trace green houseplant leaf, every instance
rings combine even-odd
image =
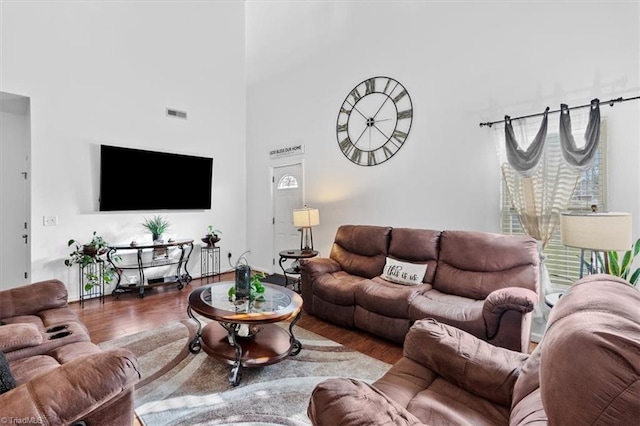
[[[143,227],[149,231],[152,235],[154,241],[158,239],[170,226],[170,224],[168,220],[160,215],[156,215],[151,218],[145,218],[145,220],[142,224]]]
[[[634,244],[631,249],[624,253],[621,259],[616,251],[612,251],[608,252],[608,259],[609,263],[607,273],[611,275],[619,277],[627,281],[632,285],[636,285],[640,276],[640,268],[638,268],[631,274],[631,270],[634,259],[640,252],[640,237]]]
[[[96,268],[86,268],[91,265],[95,265],[102,268],[102,281],[108,285],[114,280],[118,270],[110,263],[104,260],[104,256],[108,251],[109,244],[94,230],[91,241],[83,244],[74,239],[70,239],[67,243],[68,247],[74,246],[74,249],[64,261],[65,266],[70,267],[74,265],[78,265],[84,275],[85,282],[84,291],[89,291],[95,286],[100,285],[100,276],[95,272]],[[117,255],[110,258],[115,262],[119,262],[121,258]]]

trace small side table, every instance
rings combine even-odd
[[[285,287],[288,287],[291,279],[292,287],[298,294],[300,290],[300,270],[298,262],[299,259],[303,259],[312,258],[318,255],[319,251],[311,250],[290,249],[279,252],[280,259],[279,260],[279,264],[283,272],[285,279]],[[293,262],[287,267],[283,264],[289,260],[293,260]],[[289,277],[289,275],[298,275],[295,277]]]
[[[545,304],[551,308],[557,304],[560,298],[563,296],[564,292],[554,292],[547,294],[545,297]]]
[[[209,280],[212,276],[215,282],[215,276],[218,276],[218,281],[220,281],[220,248],[215,246],[201,246],[201,278],[203,281],[206,277],[206,282],[209,283]]]

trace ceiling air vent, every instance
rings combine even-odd
[[[183,111],[175,110],[176,109],[167,108],[166,111],[167,116],[170,117],[176,118],[187,119],[187,113]]]

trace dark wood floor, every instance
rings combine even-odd
[[[121,295],[119,299],[107,295],[104,305],[95,299],[85,301],[84,309],[76,302],[69,304],[76,310],[87,327],[94,343],[99,343],[130,334],[157,327],[168,322],[187,319],[188,295],[192,289],[208,284],[199,279],[195,279],[181,291],[174,286],[155,287],[147,292],[142,300],[134,292]],[[304,312],[296,325],[312,332],[393,365],[402,355],[402,347],[394,343],[357,330],[350,330],[329,323]],[[233,272],[221,275],[221,280],[233,280]]]

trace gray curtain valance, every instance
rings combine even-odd
[[[600,134],[600,117],[599,98],[591,100],[589,118],[585,133],[585,147],[577,148],[572,132],[569,108],[567,104],[561,104],[559,126],[560,146],[563,158],[570,167],[577,171],[587,170],[593,164],[598,146]],[[524,177],[531,177],[534,173],[544,151],[547,133],[549,107],[544,111],[540,129],[526,151],[520,148],[513,129],[510,116],[505,116],[505,143],[507,160],[510,166],[520,175]]]
[[[590,167],[594,160],[598,145],[600,133],[600,118],[599,99],[596,98],[591,101],[589,119],[585,133],[585,146],[582,148],[577,148],[574,138],[571,132],[571,122],[568,105],[561,103],[560,130],[560,139],[563,157],[567,163],[575,169],[581,171]]]
[[[506,153],[508,161],[512,168],[522,176],[529,177],[534,174],[539,161],[544,150],[544,144],[546,140],[547,132],[549,107],[547,107],[544,113],[540,128],[534,139],[526,150],[521,149],[515,137],[510,117],[505,115],[505,135]]]

